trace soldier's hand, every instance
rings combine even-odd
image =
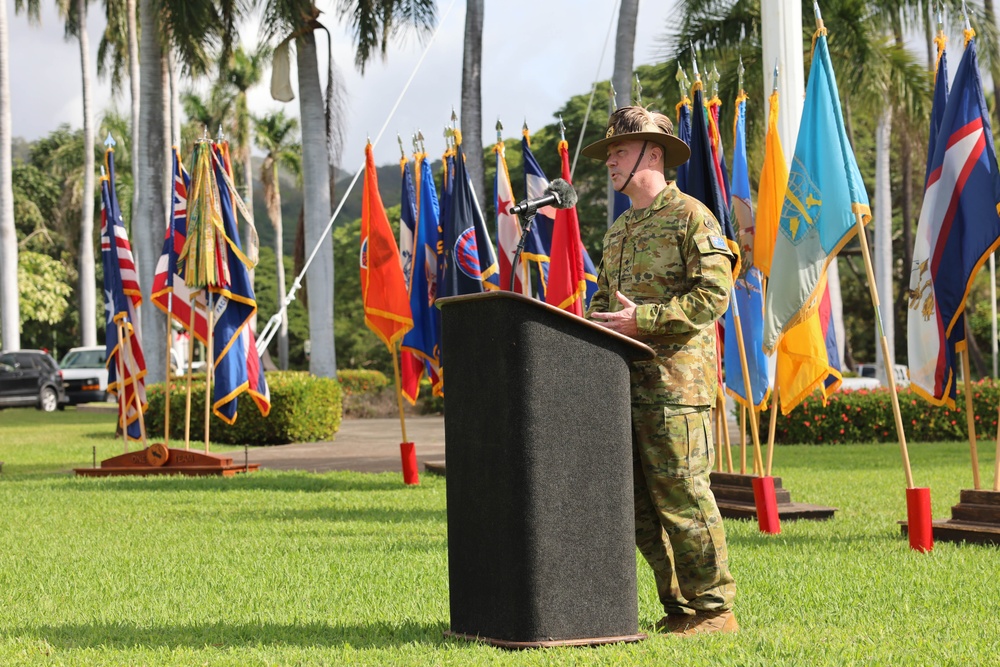
[[[594,312],[590,316],[598,320],[598,324],[618,333],[634,338],[638,338],[638,329],[636,317],[636,304],[623,295],[620,291],[616,291],[616,297],[624,308],[618,312]]]

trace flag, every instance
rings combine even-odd
[[[957,338],[969,290],[978,271],[1000,244],[1000,181],[990,121],[979,74],[975,39],[968,42],[959,64],[941,120],[940,131],[934,142],[932,159],[915,241],[911,268],[908,319],[908,352],[911,386],[931,403],[954,406],[955,386],[954,367],[955,353],[965,348],[965,337]]]
[[[145,389],[146,368],[135,309],[141,304],[141,293],[133,257],[117,199],[115,183],[114,152],[109,148],[105,154],[107,174],[101,178],[102,211],[101,216],[101,242],[106,334],[106,365],[108,372],[107,390],[117,396],[124,392],[124,414],[119,400],[119,423],[124,428],[128,438],[140,439],[142,435],[139,420],[139,413],[135,406],[136,396],[143,412],[147,409]],[[127,334],[128,345],[119,338],[119,324]],[[119,375],[119,364],[122,368]]]
[[[401,217],[399,231],[399,247],[401,264],[408,293],[412,293],[412,272],[414,248],[414,240],[417,222],[416,205],[416,194],[413,176],[407,159],[404,155],[400,160],[401,178]],[[413,405],[419,393],[419,381],[424,369],[424,362],[416,357],[409,350],[401,349],[400,356],[401,390],[403,395]]]
[[[459,135],[456,131],[457,138],[453,166],[449,178],[452,183],[447,212],[443,227],[443,244],[444,266],[443,279],[439,284],[440,296],[444,297],[481,292],[498,288],[498,263],[467,172]]]
[[[550,261],[550,252],[555,212],[553,207],[549,206],[538,209],[533,223],[528,233],[522,255],[522,261],[535,263],[538,274],[538,287],[536,292],[541,299],[545,298],[548,280]],[[544,196],[549,183],[530,147],[530,137],[526,127],[522,132],[522,158],[525,180],[526,199],[536,199]]]
[[[426,370],[435,395],[444,395],[440,367],[440,311],[434,307],[437,289],[437,253],[439,225],[439,204],[432,170],[426,155],[422,153],[415,156],[419,178],[419,204],[414,247],[414,265],[409,300],[414,326],[402,339],[402,350],[420,363],[419,374]],[[404,395],[412,404],[416,399],[416,391],[408,396],[404,386]]]
[[[725,338],[724,355],[727,372],[726,391],[744,406],[762,407],[769,393],[770,381],[767,359],[762,350],[763,324],[763,276],[759,269],[752,265],[754,224],[746,149],[745,125],[747,95],[741,92],[736,105],[731,207],[733,220],[737,221],[741,253],[745,259],[742,264],[743,272],[734,282],[734,296],[738,307],[727,309],[725,316]],[[736,311],[740,314],[742,335],[750,381],[749,395],[745,384],[736,336],[735,319]]]
[[[781,210],[788,181],[788,171],[778,130],[779,95],[776,90],[771,93],[769,104],[768,123],[765,139],[765,152],[764,163],[759,180],[758,203],[752,252],[749,262],[760,269],[765,277],[769,277],[777,232],[779,226]]]
[[[553,230],[548,283],[545,299],[547,303],[582,317],[584,310],[584,299],[586,292],[586,279],[584,275],[583,248],[580,236],[578,215],[575,207],[557,210]],[[570,182],[570,168],[568,154],[568,143],[564,139],[557,144],[561,162],[562,179]]]
[[[366,165],[362,205],[360,264],[360,276],[366,325],[386,344],[391,354],[395,355],[395,344],[414,326],[402,268],[399,259],[399,252],[379,192],[372,147],[370,143],[365,147]]]
[[[717,177],[727,208],[731,205],[731,191],[725,159],[719,123],[721,100],[715,95],[708,103],[706,117],[709,133],[709,142],[711,146],[714,165],[716,169]],[[734,232],[736,231],[734,223]]]
[[[185,244],[187,225],[187,201],[190,178],[181,161],[178,150],[173,147],[173,181],[171,211],[160,256],[157,262],[153,282],[152,301],[158,308],[182,326],[184,330],[189,330],[191,325],[191,308],[192,294],[197,294],[195,310],[195,337],[203,343],[207,343],[207,320],[204,296],[188,287],[179,273],[178,264],[178,256]]]
[[[678,138],[685,142],[690,148],[692,131],[691,120],[691,99],[685,94],[683,98],[676,106],[677,116],[677,126],[676,130]],[[687,183],[689,168],[689,162],[685,162],[677,167],[676,180],[676,184],[679,190],[683,192],[687,192]]]
[[[247,392],[265,417],[270,412],[270,395],[250,324],[258,308],[249,272],[255,266],[242,252],[234,206],[235,188],[233,184],[228,142],[218,142],[200,150],[211,150],[207,157],[211,160],[213,184],[205,183],[201,187],[213,186],[218,195],[219,208],[217,212],[222,228],[216,230],[217,246],[221,251],[214,273],[219,279],[207,286],[210,293],[213,318],[213,346],[214,362],[213,413],[229,425],[237,420],[238,396]]]
[[[505,156],[505,144],[499,139],[493,149],[496,157],[496,173],[494,181],[494,195],[496,215],[499,267],[499,284],[501,289],[514,291],[530,297],[530,285],[526,277],[527,263],[519,258],[512,289],[511,276],[517,248],[521,235],[521,227],[516,216],[509,213],[509,208],[515,204]]]
[[[814,312],[822,295],[821,283],[827,267],[839,251],[856,233],[856,216],[865,222],[871,217],[868,198],[852,149],[846,135],[837,86],[828,51],[826,29],[817,32],[801,123],[772,259],[765,313],[764,349],[768,352],[774,348],[780,335]]]
[[[739,251],[729,214],[727,199],[721,175],[720,166],[713,153],[709,131],[708,115],[703,104],[703,93],[700,80],[694,87],[691,114],[691,134],[689,144],[691,151],[691,156],[687,163],[686,190],[681,190],[702,202],[712,213],[720,225],[735,254],[739,259]]]

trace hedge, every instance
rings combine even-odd
[[[354,396],[369,393],[375,393],[390,386],[390,380],[385,374],[377,370],[350,369],[338,370],[338,380],[345,396]]]
[[[334,379],[314,377],[307,372],[267,372],[266,377],[271,397],[271,409],[268,417],[263,417],[252,399],[246,394],[239,396],[237,419],[233,425],[228,425],[213,415],[210,424],[210,439],[214,442],[229,444],[247,444],[253,446],[323,441],[332,439],[338,430],[342,419],[342,389]],[[184,440],[185,397],[186,381],[179,378],[171,382],[170,428],[172,441]],[[162,434],[165,396],[163,383],[147,387],[148,409],[145,419],[147,429],[150,434]],[[191,419],[191,441],[201,441],[204,437],[204,399],[205,377],[196,375],[193,380]]]
[[[897,442],[897,436],[889,390],[885,388],[840,391],[831,396],[825,407],[817,395],[805,400],[786,417],[779,413],[776,425],[775,442],[790,444],[828,444],[886,442]],[[964,384],[960,384],[955,408],[933,405],[909,388],[899,389],[898,393],[902,420],[907,440],[929,442],[967,440]],[[991,440],[996,437],[1000,399],[1000,385],[988,378],[973,383],[973,409],[977,437]],[[760,414],[760,431],[762,440],[766,442],[769,426],[770,412]]]

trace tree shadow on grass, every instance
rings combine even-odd
[[[153,625],[149,626],[101,623],[26,626],[12,629],[5,633],[9,637],[26,637],[44,641],[61,650],[88,648],[114,649],[155,648],[202,648],[227,649],[268,646],[331,647],[350,646],[354,648],[390,648],[413,644],[441,645],[446,642],[443,634],[447,627],[447,623],[418,623],[410,621],[395,623],[380,621],[371,623],[331,624],[318,622],[281,624],[213,623],[202,625]]]
[[[127,476],[90,478],[71,484],[62,483],[52,485],[57,490],[95,491],[172,491],[176,492],[205,491],[260,491],[315,492],[390,491],[403,493],[414,491],[403,483],[399,475],[354,473],[319,474],[302,472],[285,471],[242,474],[227,478],[214,476],[195,477],[180,475],[169,475],[142,477]]]

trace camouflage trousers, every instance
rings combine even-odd
[[[684,614],[699,610],[718,610],[732,608],[736,585],[728,567],[728,554],[723,524],[710,484],[710,474],[714,460],[709,408],[633,404],[632,409],[635,522],[636,544],[654,572],[659,598],[667,613]]]

